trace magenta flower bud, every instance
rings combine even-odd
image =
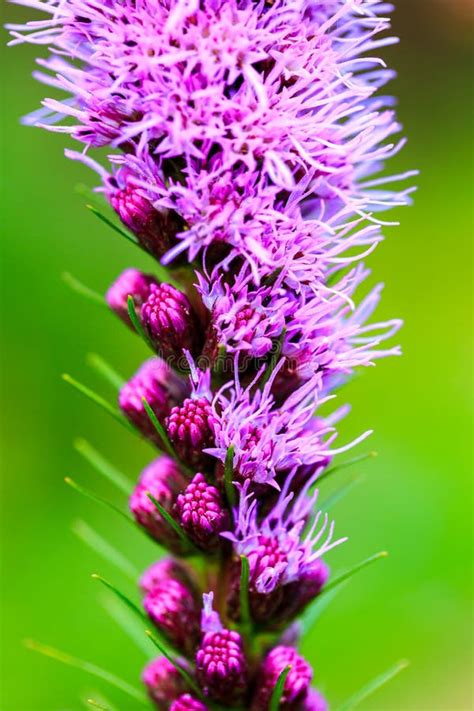
[[[150,698],[157,707],[159,711],[168,711],[172,701],[187,690],[187,686],[182,676],[178,671],[175,666],[164,657],[158,657],[147,665],[144,670],[142,675],[142,679],[147,689]],[[180,663],[184,663],[183,659]]]
[[[150,592],[162,583],[167,578],[176,579],[191,589],[194,589],[195,585],[190,569],[183,563],[173,558],[164,558],[154,563],[146,569],[140,579],[140,588],[145,593]]]
[[[159,421],[163,423],[170,410],[185,398],[188,393],[188,386],[164,361],[156,357],[146,361],[137,372],[121,389],[119,395],[119,406],[125,415],[140,432],[160,447],[162,443],[144,407],[143,398],[145,398]]]
[[[109,194],[109,201],[125,226],[137,237],[139,242],[150,254],[159,259],[175,244],[176,234],[183,229],[183,222],[175,212],[166,209],[157,210],[148,199],[141,195],[139,189],[129,182],[124,188],[115,190]]]
[[[166,578],[146,595],[143,602],[145,611],[160,631],[178,651],[186,656],[193,655],[199,642],[200,636],[200,609],[193,591],[177,579]]]
[[[170,413],[166,420],[168,434],[180,458],[188,464],[196,468],[205,468],[209,463],[215,461],[203,452],[204,449],[213,446],[215,430],[217,425],[209,400],[205,397],[186,398],[181,406],[176,406],[172,408]]]
[[[207,483],[203,474],[197,473],[182,493],[178,495],[175,506],[175,513],[181,525],[193,542],[199,547],[207,551],[215,551],[223,540],[219,534],[227,528],[229,523],[229,515],[224,506],[221,493],[217,488]]]
[[[189,694],[183,694],[173,702],[169,708],[169,711],[208,711],[208,707],[206,706],[200,701],[194,697]]]
[[[153,539],[177,552],[181,551],[182,546],[181,541],[168,522],[164,519],[148,496],[150,493],[169,514],[172,510],[178,493],[185,485],[185,480],[175,461],[168,456],[164,455],[159,457],[146,467],[142,473],[136,486],[130,498],[130,509],[136,521]]]
[[[149,295],[141,310],[141,316],[144,329],[157,353],[164,359],[173,359],[180,358],[184,349],[190,351],[194,356],[197,352],[199,344],[199,336],[201,329],[196,315],[186,295],[168,283],[151,284]]]
[[[294,648],[280,645],[271,650],[264,660],[258,673],[257,686],[251,707],[252,711],[265,711],[269,708],[269,704],[280,674],[289,665],[291,668],[286,678],[279,708],[283,711],[293,711],[300,708],[307,698],[312,677],[312,671],[310,665],[298,654]]]
[[[328,711],[329,707],[326,700],[318,691],[314,690],[310,690],[306,699],[302,707],[302,711]]]
[[[148,299],[151,284],[156,284],[156,279],[151,275],[143,273],[135,269],[131,268],[121,273],[119,277],[115,280],[106,293],[106,301],[108,305],[126,325],[133,328],[128,311],[128,297],[132,295],[136,309],[139,315],[142,304]]]
[[[242,699],[247,686],[247,664],[244,653],[242,639],[238,632],[223,628],[218,631],[208,632],[204,636],[196,656],[197,677],[206,694],[214,700],[231,704],[236,703]]]

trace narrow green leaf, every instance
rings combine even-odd
[[[167,649],[150,630],[146,630],[146,633],[156,647],[160,652],[170,663],[174,665],[177,670],[190,688],[202,699],[204,698],[201,690],[187,670],[180,663],[179,659],[170,653]]]
[[[97,354],[93,353],[89,353],[87,356],[87,363],[109,383],[115,388],[119,390],[125,384],[125,379],[103,358]]]
[[[291,665],[289,665],[283,669],[279,676],[271,697],[269,708],[269,711],[279,711],[281,701],[284,689],[285,682],[287,677],[291,670]]]
[[[63,272],[61,276],[63,280],[72,290],[91,301],[103,307],[107,307],[107,305],[103,295],[89,288],[68,272]]]
[[[144,636],[142,625],[137,621],[136,616],[120,599],[108,593],[106,593],[101,601],[105,611],[113,620],[128,636],[143,653],[149,659],[153,654],[153,649],[149,639]]]
[[[333,506],[341,500],[357,485],[363,481],[363,477],[354,477],[349,481],[334,492],[321,503],[319,507],[322,510],[326,512]]]
[[[147,398],[142,398],[142,402],[149,418],[161,440],[164,449],[170,457],[179,460],[176,452],[170,440],[166,431],[160,422],[146,399]],[[192,473],[190,469],[185,464],[180,461],[180,467],[188,473]]]
[[[157,509],[162,518],[167,522],[170,527],[179,538],[181,541],[185,550],[197,550],[181,527],[150,492],[145,492],[147,496]]]
[[[135,583],[140,574],[133,564],[118,550],[99,534],[83,520],[78,520],[73,523],[72,529],[76,536],[108,562],[112,564],[127,576]]]
[[[339,587],[334,589],[322,597],[318,596],[305,610],[299,620],[303,636],[312,630],[313,626],[336,596],[343,590],[345,584],[341,584]]]
[[[129,517],[126,513],[112,503],[91,491],[80,485],[67,476],[64,481],[72,488],[88,498],[108,508],[118,514],[137,530],[137,527],[133,519]]]
[[[133,488],[133,484],[129,478],[121,472],[101,455],[95,448],[82,438],[78,438],[74,443],[75,449],[91,464],[94,469],[117,487],[122,492],[129,496]]]
[[[321,596],[325,595],[331,590],[342,584],[344,582],[352,577],[359,572],[379,560],[388,557],[388,551],[381,551],[369,557],[353,567],[344,572],[325,586],[322,591]]]
[[[137,314],[134,299],[132,295],[128,295],[127,302],[128,311],[129,317],[135,330],[140,337],[148,346],[151,350],[155,350],[149,338],[144,329],[140,319]]]
[[[361,462],[378,456],[377,452],[371,451],[340,463],[326,470],[317,480],[315,486],[319,486],[321,482],[329,476],[339,471],[354,465]]]
[[[240,558],[241,562],[240,585],[240,612],[241,622],[244,627],[248,629],[251,624],[251,618],[249,600],[249,563],[248,559],[245,555],[241,555]]]
[[[279,361],[283,345],[284,340],[286,333],[286,328],[283,328],[282,332],[276,343],[275,352],[271,356],[270,361],[262,377],[261,384],[262,389],[269,380]]]
[[[63,374],[62,377],[64,381],[71,385],[85,396],[104,410],[120,423],[124,427],[128,430],[136,433],[135,428],[130,424],[128,420],[123,417],[120,411],[103,398],[86,386],[85,386],[73,378],[68,374]]]
[[[409,665],[408,660],[402,660],[374,679],[356,693],[349,699],[343,703],[338,707],[337,711],[350,711],[395,677]]]
[[[92,699],[87,699],[86,702],[90,707],[98,709],[102,711],[110,711],[110,708]]]
[[[233,482],[233,468],[234,448],[231,444],[227,450],[225,459],[224,472],[224,483],[227,500],[229,505],[233,508],[236,504],[236,495],[235,488]]]
[[[143,692],[111,673],[91,663],[72,656],[68,654],[56,649],[31,640],[27,640],[24,645],[29,649],[61,662],[67,665],[81,670],[91,675],[101,679],[113,686],[119,689],[135,700],[148,707],[148,703],[147,698]]]
[[[148,619],[144,613],[140,610],[136,604],[132,601],[123,593],[111,583],[99,575],[93,573],[92,578],[101,582],[104,586],[110,590],[147,626],[149,622]]]
[[[97,217],[103,222],[120,235],[133,244],[141,249],[143,249],[137,240],[136,240],[127,232],[121,228],[111,219],[107,216],[96,206],[91,204],[87,204],[86,207]]]

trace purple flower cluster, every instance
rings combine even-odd
[[[143,471],[129,502],[134,518],[147,533],[177,557],[156,562],[141,578],[144,610],[179,657],[179,669],[162,657],[150,663],[142,678],[158,710],[193,711],[225,707],[267,711],[280,676],[287,672],[278,707],[287,711],[325,711],[327,702],[311,687],[312,669],[281,634],[323,590],[330,574],[324,556],[346,539],[334,537],[334,524],[317,506],[317,481],[334,457],[366,438],[367,431],[350,443],[336,444],[338,422],[349,410],[345,406],[324,417],[316,413],[358,366],[372,365],[377,358],[400,353],[384,343],[398,331],[401,321],[369,322],[382,294],[380,284],[360,299],[355,294],[370,274],[361,261],[382,241],[382,210],[409,203],[411,190],[392,187],[410,175],[380,176],[385,163],[402,145],[392,99],[377,92],[394,75],[375,53],[396,40],[388,35],[390,4],[375,0],[15,0],[46,13],[46,19],[10,28],[14,44],[25,41],[52,48],[35,77],[67,97],[47,99],[25,122],[68,134],[82,144],[82,150],[65,153],[93,168],[102,179],[99,189],[142,248],[170,270],[170,284],[128,268],[107,291],[107,304],[130,327],[129,296],[133,297],[136,319],[155,353],[119,391],[119,406],[130,422],[163,453]],[[209,557],[205,586],[183,559],[196,554]],[[93,158],[94,149],[109,147],[108,159]]]

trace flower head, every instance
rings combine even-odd
[[[145,668],[142,674],[142,679],[147,689],[149,696],[159,711],[167,711],[171,702],[179,695],[184,693],[187,689],[186,684],[182,676],[178,671],[175,666],[164,657],[158,657],[148,664]]]
[[[183,694],[174,701],[169,708],[169,711],[208,711],[208,710],[204,703],[194,697],[190,694]]]
[[[223,541],[219,534],[228,528],[229,516],[224,504],[221,493],[215,486],[208,484],[203,474],[197,473],[183,492],[177,496],[175,507],[175,515],[183,528],[194,543],[201,548],[207,551],[216,550]]]
[[[244,653],[242,638],[238,632],[223,627],[217,614],[212,610],[213,594],[204,595],[204,609],[202,617],[202,629],[204,634],[196,655],[196,666],[198,679],[205,693],[214,700],[229,703],[237,702],[242,699],[247,683],[247,664]]]
[[[200,638],[200,610],[193,591],[178,579],[166,578],[144,596],[143,604],[145,611],[160,631],[180,653],[190,656],[194,653]]]
[[[266,711],[269,707],[271,697],[279,677],[286,667],[291,667],[285,680],[279,708],[286,711],[300,708],[307,698],[312,677],[312,670],[307,661],[298,654],[294,648],[285,646],[277,646],[270,651],[264,660],[258,673],[257,688],[252,704],[252,711]]]
[[[144,469],[136,486],[130,498],[130,508],[137,523],[153,538],[179,552],[181,548],[180,540],[170,525],[159,512],[154,502],[150,498],[150,494],[169,514],[172,510],[178,493],[185,485],[185,479],[174,460],[163,454],[155,460]]]
[[[143,273],[135,269],[126,269],[115,281],[110,287],[106,295],[106,301],[110,308],[129,326],[133,328],[129,315],[128,308],[128,297],[132,295],[136,309],[140,309],[142,305],[147,299],[150,293],[151,284],[156,284],[155,278],[151,275]]]
[[[182,401],[188,393],[188,388],[184,380],[178,377],[166,363],[161,358],[151,358],[144,363],[137,372],[121,389],[119,395],[119,406],[127,418],[138,428],[140,432],[160,446],[163,445],[146,411],[143,401],[145,399],[160,422],[163,422],[173,407]]]

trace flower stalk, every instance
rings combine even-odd
[[[363,262],[382,240],[382,210],[409,203],[411,190],[397,184],[410,175],[380,177],[386,161],[404,145],[390,99],[377,93],[393,75],[375,55],[389,41],[388,5],[380,0],[190,0],[103,0],[21,0],[21,4],[46,13],[44,22],[10,26],[13,44],[28,42],[52,48],[37,78],[68,96],[48,99],[26,122],[69,135],[83,147],[65,155],[92,168],[99,177],[101,191],[123,228],[92,205],[93,214],[150,255],[149,274],[130,268],[118,276],[106,293],[105,304],[129,328],[133,328],[154,353],[126,383],[98,356],[91,364],[118,388],[118,408],[71,377],[66,381],[161,452],[141,474],[128,502],[137,526],[174,556],[155,563],[140,579],[144,613],[109,583],[101,581],[138,615],[160,655],[142,673],[149,700],[159,711],[242,711],[325,711],[329,704],[312,685],[313,668],[297,651],[299,626],[318,599],[385,554],[379,553],[334,578],[327,562],[331,551],[346,541],[319,502],[319,492],[329,474],[368,455],[334,465],[334,459],[370,436],[367,430],[350,442],[338,442],[338,423],[350,410],[345,404],[322,416],[321,409],[360,367],[373,365],[378,358],[401,354],[398,346],[387,345],[401,326],[400,320],[371,321],[381,297],[381,285],[358,297],[369,273]],[[122,492],[129,491],[125,476],[84,442],[78,448],[94,467]],[[67,274],[67,284],[94,302],[105,302],[101,296]],[[104,504],[108,503],[68,479],[72,487]]]

